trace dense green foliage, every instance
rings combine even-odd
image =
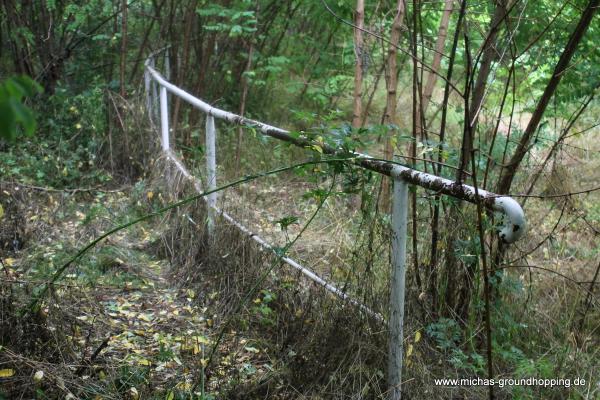
[[[31,136],[36,128],[35,118],[31,110],[23,104],[23,99],[28,96],[32,96],[42,90],[37,83],[27,76],[20,76],[22,77],[9,78],[0,83],[0,137],[10,140],[14,140],[18,133],[20,125],[26,135]]]

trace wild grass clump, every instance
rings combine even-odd
[[[163,236],[163,249],[171,258],[177,282],[194,287],[204,295],[199,296],[216,317],[215,324],[217,332],[222,330],[226,337],[225,342],[233,340],[230,336],[251,338],[260,342],[269,359],[270,372],[254,380],[230,380],[219,386],[220,392],[225,391],[232,398],[261,398],[278,393],[285,396],[298,391],[306,395],[329,393],[335,398],[360,393],[363,398],[377,398],[384,390],[386,332],[380,322],[358,311],[356,307],[341,300],[305,278],[297,271],[280,261],[272,251],[261,248],[248,234],[242,232],[222,217],[218,217],[214,230],[209,237],[206,221],[206,207],[201,200],[169,215],[168,229]],[[161,190],[180,198],[192,193],[190,182],[165,164]],[[209,376],[220,370],[220,359],[227,359],[231,351],[230,345],[221,343],[212,364],[206,369]]]

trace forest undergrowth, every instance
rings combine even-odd
[[[299,399],[450,399],[600,399],[600,215],[599,24],[600,0],[550,1],[395,0],[386,2],[313,0],[152,0],[31,1],[3,0],[0,9],[0,399]],[[385,171],[395,163],[516,199],[528,224],[512,227],[521,240],[507,244],[497,234],[504,216],[490,208],[496,200],[471,203],[458,184],[438,192],[410,184],[409,194],[402,384],[398,383],[398,368],[388,367],[391,272],[392,180],[358,164],[355,150],[387,161],[378,165]],[[216,115],[217,205],[248,228],[244,233],[223,215],[216,215],[214,227],[204,201],[207,154],[205,115],[148,75],[151,66],[168,81],[213,106],[287,129],[293,145],[262,134],[254,122],[235,117],[227,123]],[[557,386],[438,384],[443,378],[564,380]],[[344,301],[281,260],[288,256],[314,271],[354,300]],[[193,181],[172,164],[177,157],[198,180]],[[272,246],[257,246],[263,238]]]
[[[359,393],[367,399],[385,395],[386,328],[303,278],[222,221],[213,242],[207,237],[204,204],[200,201],[110,236],[65,273],[36,313],[21,318],[18,314],[56,267],[94,237],[112,227],[189,195],[190,185],[160,157],[152,164],[155,174],[113,189],[108,171],[90,169],[90,188],[56,189],[44,186],[37,175],[18,183],[9,180],[2,182],[3,226],[3,302],[1,366],[4,397],[29,396],[40,398],[191,398],[342,398],[349,393]],[[505,369],[521,376],[566,373],[589,378],[591,394],[597,365],[593,336],[568,338],[576,347],[564,346],[565,327],[580,324],[593,327],[595,317],[582,316],[577,308],[558,321],[553,317],[564,312],[561,298],[574,295],[586,302],[585,292],[577,290],[591,280],[594,235],[583,234],[597,219],[595,193],[582,199],[552,200],[548,210],[531,198],[530,224],[537,227],[518,251],[529,251],[533,269],[507,273],[502,282],[506,303],[498,303],[498,357]],[[387,253],[386,219],[367,212],[377,205],[341,180],[320,212],[320,218],[306,230],[290,253],[385,316]],[[300,232],[332,179],[327,170],[313,171],[322,173],[316,180],[298,172],[256,180],[222,194],[220,206],[242,218],[252,230],[282,246]],[[469,343],[452,320],[442,317],[432,323],[424,305],[430,300],[419,295],[407,300],[407,391],[419,399],[419,387],[450,370],[455,377],[476,373],[484,366],[477,340]],[[430,388],[423,396],[485,396],[482,388]],[[548,179],[547,195],[564,191],[567,180],[579,188],[572,168],[565,169],[561,178]],[[595,149],[583,151],[574,142],[573,167],[585,161],[586,168],[595,168]],[[534,320],[525,312],[510,314],[509,302],[523,302],[523,310],[538,310]],[[516,395],[535,399],[540,393],[517,388]],[[582,284],[574,284],[561,276],[568,272]],[[357,175],[354,189],[369,183]],[[255,287],[265,271],[275,267],[260,285]],[[218,337],[217,357],[209,356]],[[266,148],[258,142],[253,157]],[[591,211],[584,215],[577,212],[578,205]],[[566,221],[556,226],[555,219],[567,215]],[[247,293],[251,300],[237,308]],[[473,321],[474,337],[481,322]],[[524,340],[517,348],[514,334]],[[500,395],[515,396],[515,388]],[[351,265],[373,267],[370,272]],[[418,290],[411,276],[410,290]],[[539,313],[548,317],[541,323]],[[49,174],[63,175],[60,169]]]

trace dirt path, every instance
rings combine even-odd
[[[95,315],[81,315],[78,319],[88,321],[92,318],[111,329],[104,349],[96,360],[99,364],[114,369],[130,368],[143,370],[144,378],[142,382],[131,382],[130,393],[142,391],[134,385],[137,384],[153,391],[168,391],[172,389],[189,392],[195,384],[194,376],[198,376],[198,370],[204,361],[205,348],[210,342],[206,329],[210,321],[205,318],[203,310],[194,304],[195,293],[190,290],[181,290],[169,288],[164,279],[153,282],[154,289],[132,290],[98,296],[100,312]]]

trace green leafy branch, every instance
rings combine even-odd
[[[15,140],[18,132],[18,126],[21,125],[25,134],[29,136],[34,133],[36,126],[35,118],[32,110],[23,103],[24,98],[34,96],[42,91],[41,86],[28,76],[18,76],[9,78],[0,83],[0,137],[4,138],[11,141]]]

